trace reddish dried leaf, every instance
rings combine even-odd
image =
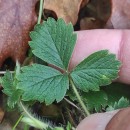
[[[0,107],[0,124],[2,121],[4,116],[4,112]]]
[[[130,29],[130,12],[129,14],[130,10],[130,0],[112,0],[112,13],[110,18],[106,26],[108,28],[124,29]]]
[[[4,61],[8,58],[12,58],[14,61],[19,60],[17,61],[21,62],[24,60],[26,52],[28,48],[29,33],[35,24],[37,19],[36,17],[35,10],[35,6],[38,0],[0,0],[0,67]]]
[[[45,0],[44,3],[44,9],[50,10],[55,12],[58,18],[63,18],[68,24],[68,22],[72,22],[73,25],[75,25],[77,21],[78,17],[79,10],[82,3],[83,2],[84,2],[82,6],[84,6],[84,3],[86,3],[90,0]]]
[[[83,8],[86,4],[87,6],[87,3],[91,0],[83,0],[81,4],[81,8]]]
[[[86,17],[86,18],[81,19],[80,24],[80,28],[81,30],[94,29],[103,28],[104,26],[104,22],[100,20],[90,17]]]
[[[81,30],[92,29],[104,28],[104,27],[110,16],[111,12],[111,4],[110,0],[106,1],[107,0],[92,0],[87,4],[86,8],[84,8],[82,13],[84,13],[83,17],[80,22],[80,28]]]

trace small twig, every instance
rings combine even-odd
[[[70,113],[70,111],[67,107],[66,109],[68,114],[69,120],[69,121],[72,125],[76,127],[76,123],[75,123],[73,118],[72,117]]]
[[[83,111],[81,109],[72,102],[66,98],[64,96],[64,100],[65,100],[74,107],[81,111]]]

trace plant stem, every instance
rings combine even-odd
[[[23,122],[29,125],[42,130],[47,130],[49,128],[51,130],[53,129],[58,130],[64,130],[64,128],[62,127],[55,127],[53,128],[50,123],[46,123],[41,121],[35,117],[34,117],[28,112],[27,108],[23,105],[21,101],[19,102],[20,108],[24,111],[22,112],[26,115],[22,117],[21,117]],[[14,128],[13,130],[15,130]]]
[[[17,126],[21,120],[23,116],[22,114],[19,119],[17,121],[12,129],[13,130],[15,130]]]
[[[72,82],[71,76],[69,79],[73,90],[76,95],[77,98],[82,108],[87,116],[91,115],[90,114],[84,103],[81,98],[75,86],[73,80]]]
[[[26,116],[29,116],[27,117],[35,123],[34,126],[35,126],[40,129],[45,129],[51,126],[49,126],[49,125],[37,119],[30,114],[22,103],[20,100],[20,109],[21,107]]]
[[[81,109],[72,102],[68,100],[68,99],[64,97],[64,100],[74,107],[81,111],[83,111]]]
[[[40,0],[40,4],[39,13],[37,24],[40,24],[42,16],[43,8],[43,0]]]

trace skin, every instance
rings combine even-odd
[[[116,80],[119,82],[130,84],[130,77],[129,79],[130,73],[130,31],[128,30],[107,30],[103,29],[105,30],[93,30],[76,32],[78,36],[76,45],[70,62],[70,69],[72,69],[74,67],[79,63],[85,58],[89,55],[97,51],[105,49],[109,50],[109,52],[114,53],[118,59],[122,62],[122,65],[119,74],[119,78]],[[78,125],[77,130],[105,130],[105,128],[107,124],[110,120],[117,112],[118,111],[114,111],[114,112],[105,113],[101,113],[90,115],[92,116],[87,117]]]

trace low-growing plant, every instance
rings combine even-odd
[[[20,105],[23,110],[25,109],[22,101],[35,101],[44,102],[48,105],[53,103],[55,101],[60,102],[65,96],[67,92],[71,88],[77,99],[80,104],[86,115],[89,115],[89,112],[83,100],[82,95],[86,95],[87,96],[88,91],[95,91],[95,92],[100,90],[99,86],[102,86],[110,84],[112,80],[117,79],[118,75],[120,63],[113,54],[109,54],[107,50],[103,50],[96,52],[85,59],[80,63],[72,70],[69,70],[69,64],[70,60],[76,41],[77,37],[76,33],[73,32],[73,28],[72,24],[66,24],[63,19],[58,19],[57,21],[52,18],[48,18],[48,20],[42,23],[35,26],[34,30],[29,34],[32,40],[29,44],[32,50],[33,54],[37,57],[50,64],[57,67],[59,69],[52,68],[52,67],[39,64],[36,63],[28,66],[25,66],[21,68],[17,65],[16,72],[14,76],[8,71],[2,79],[2,85],[4,89],[3,92],[9,96],[8,103],[9,107],[14,108],[16,104]],[[23,121],[33,125],[32,120],[36,120],[37,124],[40,124],[36,119],[31,116],[23,117]],[[43,125],[42,123],[39,128],[45,129],[50,126]],[[80,97],[79,90],[84,92]],[[101,92],[99,95],[103,92],[99,91]],[[72,94],[67,94],[70,95]]]
[[[119,68],[121,64],[116,58],[115,54],[110,54],[107,50],[103,50],[96,52],[92,54],[86,58],[74,68],[71,71],[69,68],[69,63],[76,43],[77,35],[74,31],[71,23],[66,24],[63,19],[58,19],[57,21],[52,18],[48,18],[47,21],[42,22],[41,24],[37,24],[34,29],[30,34],[31,40],[29,43],[31,50],[34,55],[50,65],[51,66],[35,63],[27,66],[21,67],[17,61],[15,73],[13,74],[8,71],[1,79],[1,83],[3,87],[3,91],[8,97],[7,105],[11,108],[19,108],[21,115],[20,119],[17,122],[13,129],[15,128],[20,120],[32,126],[40,129],[51,130],[63,130],[63,127],[57,127],[49,124],[40,120],[33,115],[29,111],[27,107],[28,102],[35,102],[39,101],[41,103],[43,102],[47,105],[49,105],[56,101],[57,102],[62,101],[65,97],[69,97],[71,101],[77,102],[81,105],[82,111],[87,117],[95,108],[95,111],[101,111],[102,107],[108,110],[113,110],[117,108],[129,106],[129,102],[126,98],[128,97],[120,97],[119,102],[112,101],[108,103],[109,99],[106,89],[99,86],[105,86],[111,84],[112,80],[115,80],[118,76]],[[66,128],[67,130],[74,129],[69,122]]]

